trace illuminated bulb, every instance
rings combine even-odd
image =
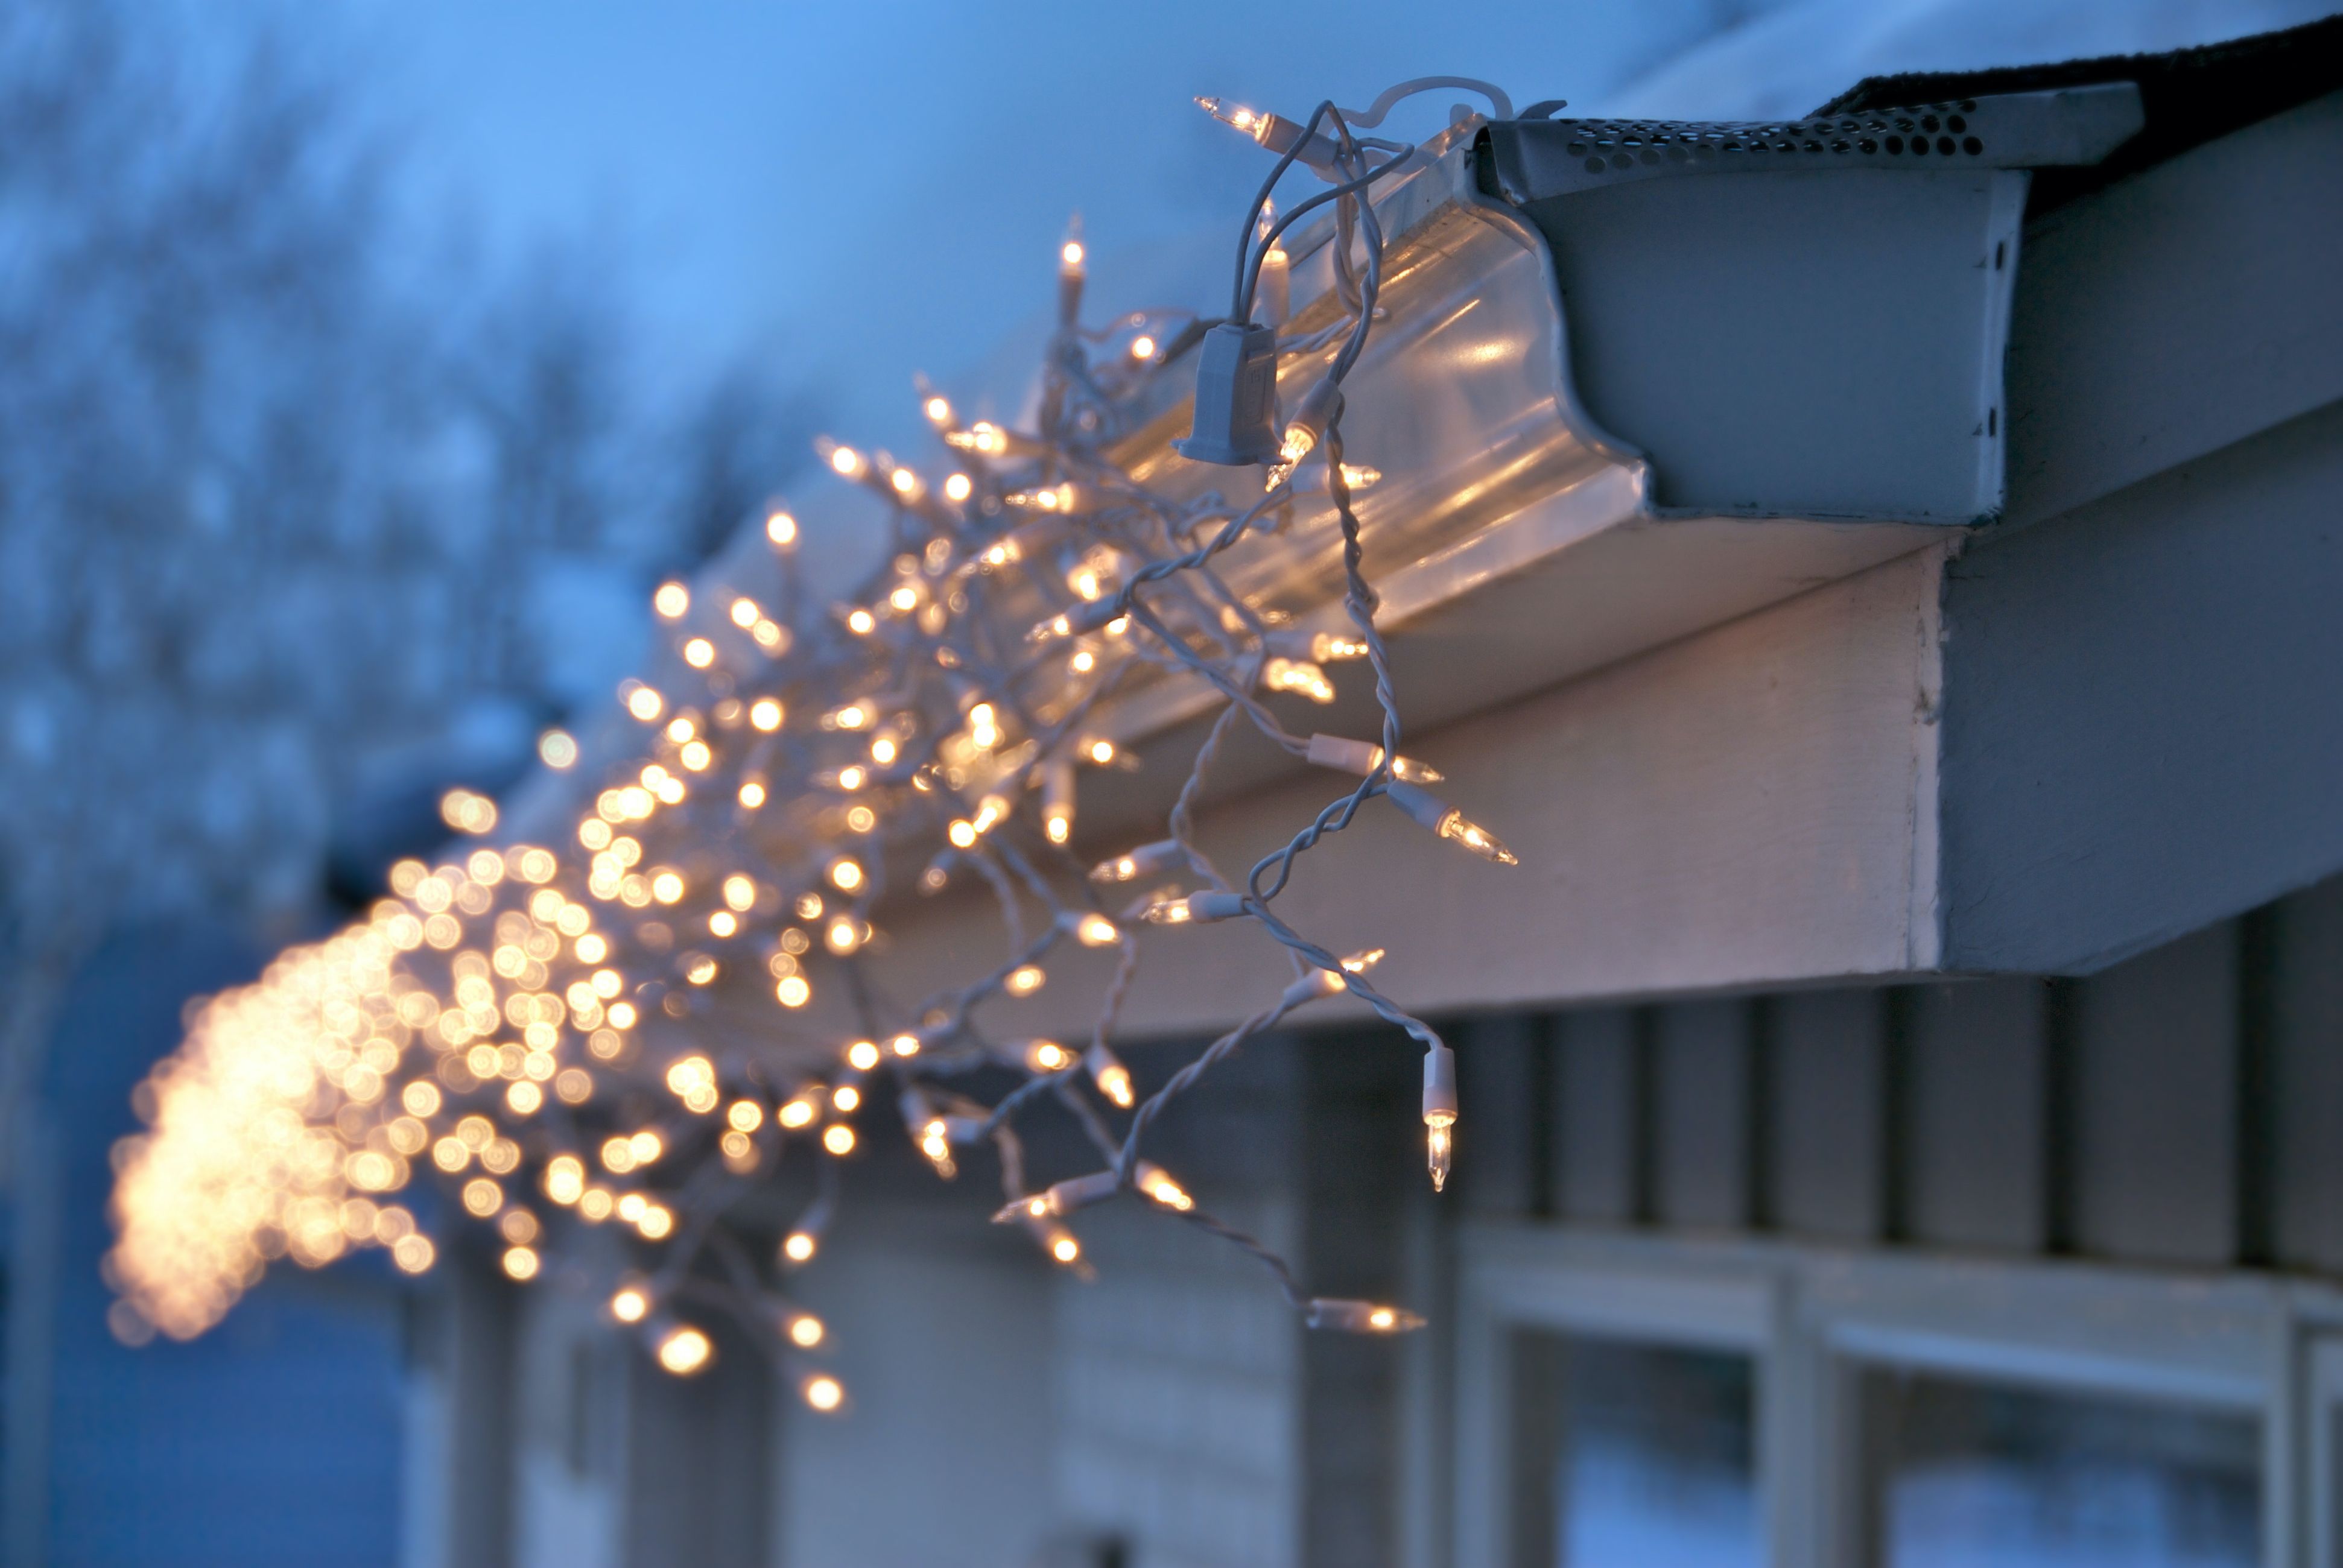
[[[1512,866],[1519,864],[1517,857],[1490,833],[1463,817],[1461,811],[1453,809],[1442,818],[1436,831],[1441,838],[1455,841],[1484,859],[1500,865]]]
[[[736,627],[745,630],[752,628],[763,618],[761,609],[754,601],[744,597],[739,597],[734,599],[729,610],[730,618]]]
[[[1367,657],[1372,649],[1363,638],[1344,634],[1320,632],[1312,636],[1310,643],[1311,656],[1314,660],[1324,662],[1355,659]]]
[[[897,1058],[909,1059],[919,1055],[923,1046],[919,1036],[909,1033],[899,1033],[890,1040],[890,1050]]]
[[[801,1264],[808,1261],[815,1255],[818,1244],[814,1234],[805,1231],[793,1231],[784,1240],[781,1249],[784,1258],[791,1263]]]
[[[1394,780],[1386,786],[1386,799],[1420,824],[1433,830],[1442,839],[1453,841],[1493,863],[1509,866],[1517,865],[1519,860],[1501,841],[1427,791],[1405,781]]]
[[[859,1071],[868,1072],[875,1068],[882,1058],[880,1049],[875,1042],[861,1039],[851,1043],[845,1052],[845,1058],[850,1066]]]
[[[881,767],[890,766],[895,761],[899,754],[898,741],[890,737],[881,735],[872,739],[870,749],[873,762]]]
[[[738,917],[729,910],[712,911],[709,918],[709,927],[712,934],[721,939],[728,939],[735,935],[739,928]]]
[[[1129,347],[1130,355],[1135,360],[1143,362],[1153,357],[1159,346],[1151,337],[1142,334],[1132,340]]]
[[[1272,657],[1264,663],[1261,683],[1266,689],[1297,693],[1322,705],[1333,702],[1337,695],[1331,680],[1315,662]]]
[[[1423,1328],[1426,1320],[1413,1312],[1383,1303],[1331,1298],[1313,1298],[1304,1305],[1304,1322],[1310,1329],[1375,1334],[1395,1334]]]
[[[850,630],[858,635],[867,635],[876,628],[876,618],[866,608],[857,607],[848,615],[846,623]]]
[[[649,1312],[651,1302],[649,1292],[640,1285],[628,1284],[620,1287],[611,1297],[608,1305],[612,1316],[621,1322],[631,1324],[641,1322]]]
[[[834,471],[841,477],[853,477],[860,473],[863,466],[863,458],[854,448],[839,445],[830,452],[829,460]]]
[[[651,878],[650,888],[653,898],[661,904],[672,904],[683,898],[686,889],[682,879],[673,871],[662,871],[657,873]]]
[[[940,395],[930,395],[922,403],[922,411],[930,423],[940,428],[949,428],[953,423],[953,411],[948,399]]]
[[[1103,739],[1094,739],[1085,743],[1084,749],[1090,760],[1098,765],[1106,765],[1114,761],[1118,753],[1115,744],[1111,740]]]
[[[1071,1065],[1074,1060],[1072,1054],[1064,1047],[1052,1040],[1038,1039],[1029,1042],[1025,1055],[1026,1063],[1031,1070],[1038,1073],[1054,1073]]]
[[[1114,922],[1095,912],[1080,916],[1074,926],[1074,934],[1084,946],[1098,947],[1112,944],[1120,940],[1121,933]]]
[[[830,1413],[839,1409],[844,1402],[844,1389],[838,1380],[825,1373],[808,1378],[801,1386],[801,1393],[807,1404],[817,1412]]]
[[[1195,101],[1200,107],[1221,122],[1259,138],[1267,117],[1242,106],[1232,105],[1217,97],[1197,96]]]
[[[1085,257],[1084,246],[1078,240],[1068,239],[1061,247],[1061,268],[1071,270],[1080,269],[1083,265]]]
[[[684,643],[682,652],[686,662],[696,668],[707,668],[714,662],[715,650],[712,643],[704,638],[694,638]]]
[[[917,608],[920,597],[917,589],[908,585],[894,589],[890,596],[890,605],[898,611],[907,613]]]
[[[753,1101],[743,1100],[735,1101],[727,1111],[727,1122],[734,1131],[745,1133],[754,1132],[762,1123],[764,1116],[762,1106]]]
[[[1081,1251],[1079,1241],[1071,1232],[1061,1228],[1054,1228],[1048,1241],[1048,1249],[1052,1259],[1061,1265],[1071,1266],[1080,1261]]]
[[[553,729],[544,732],[538,739],[538,754],[545,766],[558,770],[565,769],[574,765],[579,755],[578,746],[574,738],[562,729]]]
[[[811,1349],[820,1344],[825,1337],[825,1326],[819,1318],[810,1313],[798,1312],[789,1319],[786,1331],[790,1341],[800,1348]]]
[[[659,1342],[656,1353],[659,1363],[667,1372],[680,1376],[693,1375],[704,1368],[711,1359],[713,1347],[707,1335],[695,1328],[680,1326],[669,1331]]]
[[[1425,1119],[1427,1129],[1427,1160],[1429,1171],[1435,1191],[1443,1190],[1452,1169],[1453,1116],[1438,1117],[1427,1115]]]
[[[1099,863],[1090,873],[1091,879],[1098,883],[1111,884],[1127,882],[1186,863],[1185,851],[1176,840],[1165,839],[1143,845],[1127,853]]]
[[[679,618],[689,608],[690,598],[689,588],[680,581],[669,581],[661,585],[655,592],[653,598],[654,608],[660,617],[669,620]]]
[[[1151,924],[1172,925],[1189,923],[1211,923],[1241,917],[1247,913],[1242,894],[1207,890],[1177,899],[1160,900],[1146,906],[1142,918]]]
[[[687,716],[678,716],[666,727],[666,735],[670,741],[679,744],[689,741],[695,736],[697,728],[693,719]]]
[[[943,493],[948,499],[956,503],[966,502],[972,493],[973,482],[966,473],[955,472],[946,478],[942,487]]]
[[[1096,655],[1091,649],[1083,648],[1077,650],[1069,662],[1071,670],[1078,674],[1087,674],[1096,667]]]
[[[1361,740],[1317,733],[1311,736],[1305,758],[1311,763],[1365,777],[1372,774],[1383,759],[1382,746]],[[1437,783],[1444,777],[1437,769],[1403,755],[1393,760],[1390,772],[1393,778],[1413,784]]]
[[[783,721],[784,710],[780,703],[771,699],[759,699],[749,706],[749,719],[752,727],[761,732],[770,732],[779,729]]]
[[[956,848],[965,849],[974,846],[979,836],[974,824],[965,819],[954,819],[948,826],[947,832],[950,842]]]
[[[860,703],[852,703],[840,708],[829,716],[826,727],[849,730],[858,730],[867,727],[872,719],[870,709]]]
[[[634,689],[626,699],[626,705],[632,716],[640,721],[648,723],[657,720],[665,705],[658,691],[646,685]]]
[[[784,1103],[776,1113],[776,1119],[783,1127],[793,1130],[801,1128],[811,1122],[818,1113],[812,1103],[801,1097]]]
[[[823,1148],[833,1156],[843,1157],[854,1150],[856,1140],[853,1129],[842,1123],[836,1123],[824,1130],[822,1137]]]
[[[1167,1174],[1155,1167],[1145,1167],[1139,1172],[1138,1184],[1141,1191],[1159,1205],[1180,1211],[1192,1211],[1195,1206],[1192,1199]]]
[[[859,1108],[860,1101],[860,1091],[852,1085],[840,1085],[833,1091],[831,1098],[834,1109],[840,1112],[850,1114]]]
[[[516,1245],[508,1249],[502,1255],[502,1266],[508,1276],[518,1282],[525,1282],[534,1277],[539,1270],[539,1256],[534,1249],[524,1245]]]
[[[777,547],[787,548],[794,544],[798,536],[798,525],[793,516],[785,510],[773,510],[767,515],[765,528],[768,540]]]
[[[841,916],[833,920],[827,929],[826,942],[830,951],[840,956],[851,955],[861,944],[861,933],[856,922],[850,918]]]
[[[746,875],[737,873],[724,879],[721,889],[722,897],[729,908],[735,911],[745,912],[752,907],[756,899],[756,886],[753,880]]]
[[[801,976],[793,975],[779,980],[776,989],[777,999],[784,1007],[794,1009],[804,1006],[810,998],[810,983]]]
[[[842,857],[830,864],[828,874],[832,884],[841,891],[851,892],[861,887],[864,881],[864,873],[857,861],[850,858]]]
[[[761,782],[752,779],[743,781],[737,796],[742,807],[753,810],[761,807],[767,797],[766,789]]]
[[[564,1154],[556,1157],[548,1163],[544,1178],[544,1185],[548,1197],[557,1204],[566,1206],[576,1203],[583,1194],[585,1184],[585,1166],[576,1156]]]
[[[711,765],[713,759],[712,749],[703,741],[695,739],[686,743],[679,750],[679,759],[687,771],[697,772],[705,770]]]
[[[1027,964],[1011,970],[1004,981],[1004,987],[1011,995],[1021,997],[1031,995],[1041,989],[1046,980],[1046,974],[1039,966]]]
[[[1427,1134],[1427,1163],[1435,1191],[1443,1190],[1453,1167],[1453,1129],[1458,1119],[1458,1102],[1455,1086],[1453,1052],[1446,1045],[1435,1041],[1425,1054],[1422,1106]]]
[[[1314,969],[1310,973],[1289,985],[1282,997],[1282,1006],[1288,1009],[1298,1007],[1311,1001],[1340,993],[1347,989],[1342,976],[1333,970]],[[1384,950],[1378,948],[1356,952],[1339,960],[1341,970],[1350,974],[1365,974],[1385,957]]]
[[[1127,1068],[1109,1047],[1100,1040],[1085,1050],[1084,1060],[1093,1081],[1103,1095],[1119,1109],[1129,1110],[1134,1105],[1135,1098],[1132,1079]]]

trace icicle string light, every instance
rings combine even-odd
[[[193,1010],[186,1042],[137,1091],[146,1131],[117,1149],[113,1326],[125,1339],[200,1333],[279,1256],[313,1267],[369,1245],[420,1274],[442,1250],[399,1193],[427,1173],[446,1189],[447,1221],[491,1227],[508,1275],[525,1282],[586,1228],[621,1228],[623,1264],[603,1285],[610,1318],[678,1376],[712,1364],[702,1309],[739,1318],[817,1411],[844,1408],[845,1386],[809,1360],[830,1338],[779,1282],[817,1260],[840,1201],[840,1164],[890,1115],[943,1180],[988,1146],[1001,1169],[1003,1223],[1022,1228],[1054,1264],[1088,1277],[1074,1212],[1126,1192],[1256,1257],[1308,1327],[1383,1334],[1421,1323],[1399,1307],[1309,1295],[1284,1259],[1204,1210],[1143,1151],[1164,1111],[1215,1066],[1310,1003],[1346,991],[1424,1047],[1427,1151],[1435,1184],[1446,1179],[1455,1119],[1453,1056],[1436,1033],[1368,979],[1381,950],[1340,958],[1277,911],[1297,862],[1378,797],[1487,860],[1512,863],[1497,841],[1420,788],[1439,775],[1402,755],[1402,725],[1352,495],[1371,471],[1345,463],[1342,390],[1373,328],[1385,243],[1371,191],[1412,166],[1413,147],[1356,136],[1345,114],[1324,103],[1302,125],[1269,117],[1281,156],[1241,226],[1233,310],[1243,325],[1280,239],[1303,215],[1332,207],[1332,321],[1276,345],[1296,372],[1340,344],[1282,425],[1274,464],[1240,505],[1212,490],[1184,500],[1150,489],[1107,456],[1139,421],[1139,394],[1217,325],[1154,311],[1081,326],[1088,254],[1078,226],[1058,246],[1059,327],[1045,353],[1033,430],[969,422],[923,382],[920,407],[955,467],[939,479],[882,452],[820,442],[827,467],[890,506],[894,558],[828,614],[801,614],[795,516],[775,505],[757,518],[781,579],[773,606],[720,581],[662,584],[652,602],[674,656],[618,692],[624,716],[591,734],[548,733],[539,750],[578,791],[573,849],[483,838],[518,815],[469,790],[450,793],[444,812],[475,844],[436,865],[402,861],[366,920]],[[1292,980],[1145,1096],[1113,1048],[1145,926],[1250,920],[1288,952]],[[1073,858],[1082,769],[1132,764],[1094,721],[1108,699],[1141,676],[1201,679],[1221,705],[1169,810],[1164,837],[1089,867]],[[1197,845],[1194,818],[1209,769],[1240,722],[1294,757],[1359,775],[1283,845],[1232,882]],[[874,924],[907,879],[930,892],[971,871],[998,904],[1005,952],[988,972],[897,1010],[865,983]],[[1302,637],[1219,575],[1219,558],[1288,517],[1302,493],[1323,493],[1341,528],[1344,630]],[[1111,948],[1114,967],[1086,1039],[1003,1040],[985,1032],[983,1004],[1040,989],[1055,955]],[[1330,695],[1323,661],[1364,658],[1381,717],[1376,740],[1290,732],[1259,694]],[[1074,1121],[1100,1166],[1031,1192],[1018,1124],[1046,1107]],[[778,1243],[751,1242],[732,1212],[788,1157],[813,1164],[813,1197]],[[770,992],[770,1029],[743,1039],[692,1022],[754,981]],[[860,1033],[823,1040],[799,1022],[818,984],[850,999]],[[1272,217],[1272,195],[1298,158],[1329,186]]]

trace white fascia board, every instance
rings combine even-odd
[[[1312,857],[1282,908],[1328,942],[1387,945],[1390,990],[1431,1012],[1976,972],[2086,970],[2343,868],[2332,781],[2343,776],[2343,721],[2302,720],[2302,677],[2343,665],[2343,565],[2324,542],[2343,486],[2343,417],[2315,412],[2343,397],[2343,307],[2307,277],[2336,248],[2343,108],[2327,99],[2210,145],[2070,205],[2028,240],[2011,349],[2011,518],[1986,531],[1769,513],[1677,515],[1654,503],[1653,466],[1580,412],[1540,246],[1465,186],[1456,148],[1401,189],[1418,215],[1396,234],[1395,311],[1377,363],[1362,367],[1349,422],[1353,458],[1435,479],[1369,493],[1369,562],[1386,591],[1411,750],[1451,775],[1443,791],[1522,852],[1510,872],[1456,854],[1375,805],[1332,852]],[[1123,1020],[1137,1035],[1222,1025],[1282,972],[1276,951],[1226,926],[1157,934]],[[870,960],[888,992],[911,998],[998,961],[1000,933],[989,900],[947,896],[880,914],[890,940]],[[1340,781],[1239,749],[1228,758],[1202,837],[1225,865],[1248,864],[1331,798]],[[1073,955],[1037,997],[987,1011],[999,1029],[1086,1035],[1104,960]],[[1161,815],[1160,790],[1105,775],[1084,796],[1085,849],[1110,853]],[[1331,597],[1296,591],[1293,562],[1330,559],[1331,518],[1297,517],[1252,581],[1307,621]],[[1189,699],[1169,681],[1111,718],[1121,738],[1176,759],[1196,730]],[[1366,735],[1371,715],[1349,693],[1335,710],[1294,709],[1299,726]],[[1142,436],[1177,432],[1171,407]]]

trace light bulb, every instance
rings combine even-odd
[[[1098,1041],[1085,1051],[1084,1060],[1093,1081],[1103,1095],[1119,1109],[1129,1110],[1134,1105],[1135,1097],[1132,1079],[1127,1068],[1103,1041]]]
[[[1313,1298],[1304,1305],[1304,1323],[1310,1329],[1376,1334],[1394,1334],[1423,1328],[1426,1320],[1415,1313],[1384,1303],[1332,1298]]]
[[[1144,362],[1153,357],[1158,346],[1153,337],[1143,334],[1132,339],[1129,347],[1130,355],[1134,360]]]
[[[1427,1050],[1424,1061],[1422,1101],[1423,1119],[1427,1130],[1427,1164],[1435,1191],[1443,1190],[1451,1171],[1453,1151],[1453,1130],[1458,1119],[1458,1102],[1454,1077],[1454,1060],[1452,1049],[1435,1040]]]
[[[807,1404],[815,1411],[824,1413],[834,1412],[843,1405],[845,1396],[842,1384],[835,1378],[827,1374],[819,1374],[807,1379],[801,1385],[801,1393]]]
[[[662,1367],[671,1373],[680,1376],[692,1375],[704,1369],[712,1357],[713,1346],[708,1336],[697,1329],[687,1326],[679,1326],[670,1330],[658,1342],[657,1357]]]
[[[1383,747],[1370,742],[1320,733],[1312,735],[1305,756],[1310,763],[1365,777],[1373,774],[1383,759]],[[1415,785],[1440,782],[1444,776],[1435,769],[1403,755],[1394,759],[1390,769],[1392,777]]]
[[[670,620],[679,618],[689,608],[690,598],[689,589],[680,581],[669,581],[661,585],[653,595],[654,608],[660,617]]]
[[[950,428],[954,422],[953,411],[948,399],[938,394],[931,394],[925,398],[922,405],[922,411],[930,423],[940,428]]]
[[[818,1250],[818,1241],[811,1232],[804,1231],[793,1231],[784,1240],[781,1249],[784,1259],[793,1264],[802,1264],[811,1260]]]
[[[799,1312],[789,1318],[786,1331],[790,1341],[800,1348],[810,1349],[819,1345],[825,1337],[826,1330],[821,1321],[811,1313]]]
[[[1079,916],[1074,924],[1074,933],[1080,942],[1086,946],[1098,947],[1112,944],[1120,940],[1121,933],[1114,922],[1099,914],[1091,913]]]
[[[1451,809],[1440,821],[1437,831],[1441,838],[1456,841],[1483,858],[1495,863],[1507,866],[1519,865],[1518,858],[1492,834],[1463,818],[1460,810]]]
[[[1519,864],[1517,858],[1501,842],[1484,829],[1464,819],[1461,813],[1418,786],[1395,779],[1385,786],[1385,799],[1421,825],[1435,832],[1441,839],[1452,840],[1494,863],[1510,866]]]
[[[640,1286],[630,1284],[620,1288],[610,1299],[609,1307],[612,1315],[621,1322],[631,1323],[640,1322],[649,1312],[651,1302],[648,1292]]]
[[[1334,702],[1337,694],[1332,684],[1322,669],[1314,662],[1271,657],[1263,666],[1261,683],[1267,689],[1300,694],[1322,705]]]
[[[1090,873],[1091,880],[1105,884],[1129,882],[1185,863],[1185,851],[1176,840],[1165,839],[1143,845],[1126,853],[1098,863]]]
[[[966,473],[955,472],[947,477],[942,487],[946,498],[955,503],[967,502],[973,491],[973,482]]]
[[[793,545],[798,536],[798,525],[793,516],[786,510],[775,510],[769,513],[765,527],[769,541],[777,547],[785,548]]]
[[[1440,1116],[1427,1115],[1425,1121],[1427,1131],[1427,1157],[1429,1171],[1435,1191],[1442,1191],[1452,1171],[1453,1115]]]
[[[1156,1167],[1142,1166],[1139,1172],[1137,1184],[1144,1194],[1161,1206],[1182,1212],[1194,1210],[1194,1201],[1174,1180]]]

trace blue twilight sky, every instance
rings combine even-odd
[[[607,254],[615,277],[640,303],[650,340],[639,346],[649,385],[741,351],[783,356],[827,398],[844,436],[887,439],[903,429],[914,368],[950,377],[977,362],[1049,299],[1051,251],[1071,209],[1081,210],[1105,278],[1192,272],[1202,230],[1232,224],[1265,165],[1260,151],[1190,104],[1202,92],[1302,112],[1323,95],[1357,106],[1399,77],[1432,73],[1490,76],[1523,102],[1564,95],[1580,107],[1707,115],[1798,112],[1871,69],[1970,65],[2184,44],[2288,24],[2333,8],[2331,0],[1503,0],[1463,8],[1381,0],[1191,0],[1147,5],[1082,0],[977,5],[908,0],[820,5],[758,0],[239,0],[233,9],[275,11],[371,77],[363,98],[407,146],[406,188],[424,212],[453,212],[484,258],[512,260],[548,233],[583,238]],[[1439,125],[1455,94],[1424,98],[1403,132]]]

